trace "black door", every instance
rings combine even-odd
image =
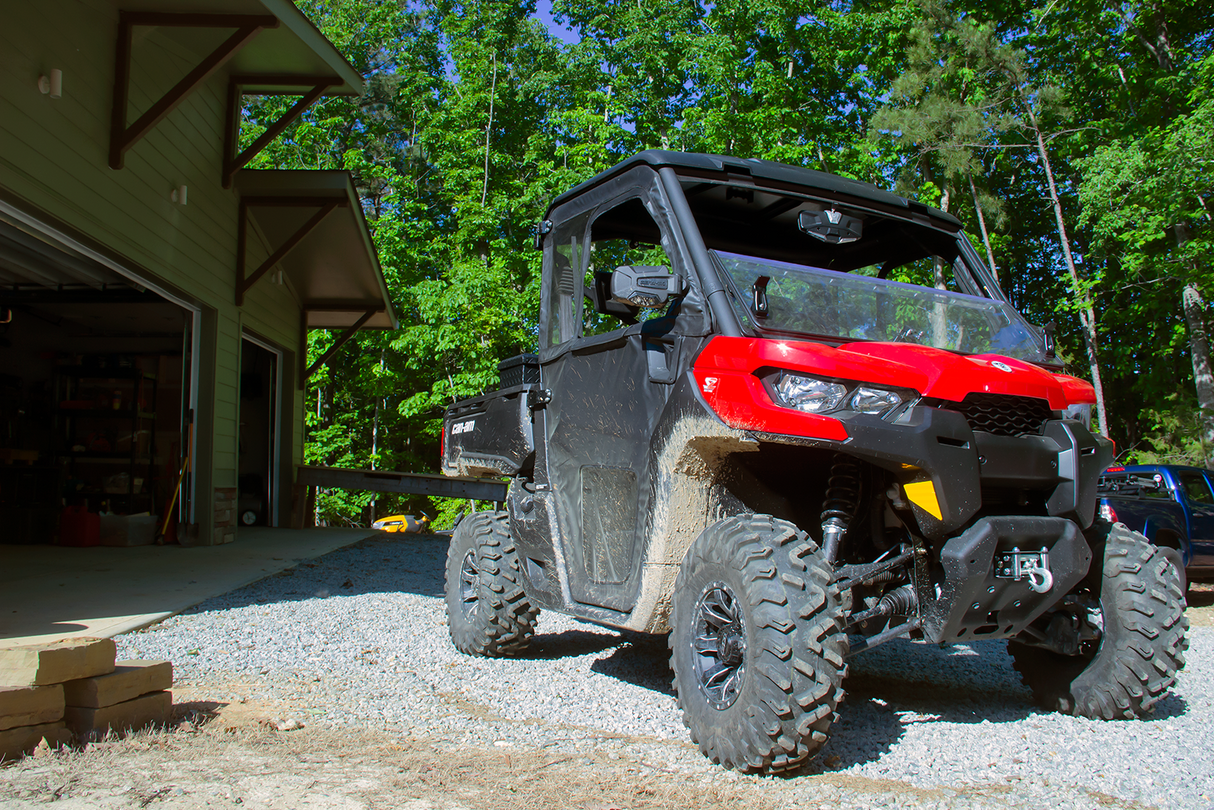
[[[622,177],[618,184],[634,189],[602,197],[600,202],[557,218],[546,252],[546,279],[542,320],[541,381],[552,397],[537,421],[537,432],[543,431],[543,448],[537,457],[537,482],[549,486],[557,526],[552,531],[568,576],[569,593],[575,602],[627,612],[635,604],[653,500],[650,464],[651,441],[674,383],[688,362],[681,352],[682,335],[702,330],[705,315],[696,289],[660,309],[611,314],[602,283],[618,265],[663,266],[686,275],[689,262],[681,250],[652,172],[636,177]]]

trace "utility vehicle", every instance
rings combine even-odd
[[[851,179],[761,160],[647,150],[555,198],[538,228],[536,246],[543,251],[538,353],[504,361],[501,390],[452,405],[446,413],[442,464],[445,474],[510,479],[504,508],[465,517],[453,535],[447,563],[446,598],[451,639],[466,654],[523,655],[541,608],[632,631],[668,633],[675,690],[692,738],[715,763],[750,772],[781,771],[799,766],[823,745],[843,695],[848,656],[903,637],[940,645],[1006,638],[1016,668],[1043,705],[1089,717],[1129,718],[1147,711],[1173,684],[1187,645],[1181,590],[1169,562],[1143,536],[1095,519],[1098,477],[1112,459],[1111,442],[1089,430],[1093,388],[1061,371],[1049,330],[1036,329],[1017,313],[953,216]]]

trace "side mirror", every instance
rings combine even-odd
[[[645,308],[658,308],[665,306],[671,296],[682,295],[686,290],[686,281],[679,273],[672,273],[665,267],[626,266],[617,267],[611,277],[611,296],[614,301],[636,307]]]
[[[1056,356],[1055,339],[1055,333],[1057,326],[1056,322],[1052,320],[1043,326],[1044,353],[1047,359],[1054,359]]]

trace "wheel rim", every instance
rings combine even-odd
[[[470,549],[465,555],[461,564],[460,572],[459,593],[462,611],[465,616],[471,616],[476,609],[479,587],[479,571],[476,564],[475,550]]]
[[[734,592],[725,583],[715,582],[705,588],[696,604],[694,633],[691,642],[692,658],[699,689],[713,708],[720,710],[726,709],[736,701],[745,679],[746,640],[742,625],[742,608]]]

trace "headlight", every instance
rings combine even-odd
[[[841,410],[847,410],[880,417],[886,416],[901,406],[918,398],[917,392],[909,390],[880,388],[875,386],[820,379],[797,373],[781,371],[775,379],[773,388],[777,404],[808,413],[823,414]]]
[[[902,403],[902,397],[895,391],[865,386],[860,386],[849,400],[849,409],[862,413],[873,415],[881,415],[896,407]]]
[[[839,405],[847,394],[848,389],[842,384],[789,373],[782,373],[775,386],[775,390],[782,405],[809,413],[823,413],[837,409]]]

